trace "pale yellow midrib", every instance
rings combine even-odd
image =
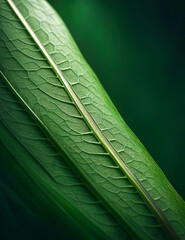
[[[75,104],[77,108],[92,131],[97,138],[102,144],[106,150],[112,158],[118,165],[123,172],[134,185],[143,199],[146,201],[168,233],[170,235],[175,239],[179,239],[164,214],[157,205],[150,195],[146,190],[142,184],[138,179],[128,168],[123,161],[120,156],[109,141],[103,134],[101,130],[86,109],[63,75],[61,71],[46,50],[28,23],[15,5],[12,0],[7,0],[12,9],[25,27],[28,32],[38,46],[60,80],[65,87],[71,99]]]

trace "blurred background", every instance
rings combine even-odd
[[[140,140],[161,168],[172,184],[181,196],[185,199],[185,86],[185,17],[184,13],[185,5],[185,1],[161,0],[135,0],[131,1],[127,0],[51,0],[49,1],[63,19],[81,51],[83,55],[96,74],[123,118]]]
[[[126,122],[150,153],[180,195],[185,199],[185,179],[184,175],[185,167],[185,68],[185,19],[184,15],[185,1],[159,0],[142,1],[138,0],[51,0],[49,1],[63,19],[81,51],[86,60],[93,69],[118,110]],[[4,229],[4,239],[10,239],[13,235],[23,239],[25,237],[24,233],[29,233],[28,239],[59,239],[59,237],[53,229],[45,225],[44,226],[37,222],[27,206],[23,207],[24,205],[16,194],[15,181],[4,165],[1,160],[0,171],[1,194],[0,197],[0,214],[5,220],[2,229]],[[4,151],[1,155],[5,159],[8,155]],[[29,232],[27,225],[30,230],[30,224],[33,231]],[[16,215],[16,221],[11,217]],[[65,239],[65,227],[64,232],[63,239]],[[11,223],[12,227],[8,224]]]

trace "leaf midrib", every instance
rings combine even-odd
[[[164,214],[150,195],[139,180],[130,170],[126,165],[121,158],[119,154],[114,148],[107,138],[104,135],[101,130],[92,117],[86,109],[83,104],[66,79],[57,65],[49,54],[44,47],[30,26],[16,6],[12,0],[7,0],[12,9],[26,29],[36,44],[39,48],[49,64],[52,68],[61,83],[65,88],[72,102],[73,102],[86,123],[92,131],[97,139],[102,145],[115,163],[119,166],[120,170],[126,175],[128,179],[135,187],[140,195],[147,204],[147,205],[153,212],[165,230],[172,239],[178,239],[178,237],[168,220]],[[55,141],[57,143],[54,136],[50,131],[33,111],[25,102],[23,99],[21,100],[31,113]],[[11,85],[8,81],[9,85],[19,98],[22,98]],[[107,202],[104,198],[101,193],[97,193],[103,198],[103,200]],[[113,206],[108,203],[108,205],[116,211]],[[122,219],[122,217],[118,212],[118,214]],[[64,149],[61,150],[64,151]]]

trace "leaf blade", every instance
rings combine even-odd
[[[82,115],[86,122],[97,138],[105,148],[112,158],[121,169],[123,172],[135,186],[140,193],[151,208],[164,226],[166,228],[170,230],[171,228],[169,223],[165,216],[157,205],[136,177],[127,167],[122,160],[118,154],[110,143],[105,137],[90,114],[89,114],[80,100],[73,90],[68,82],[65,78],[60,70],[46,50],[38,38],[20,12],[16,6],[12,1],[13,0],[7,0],[10,5],[17,16],[25,27],[28,32],[38,46],[56,74],[61,82],[63,84],[71,99],[73,103],[74,102],[80,113]],[[171,235],[175,237],[177,235],[171,229]]]
[[[100,181],[95,184],[94,184],[96,189],[99,193],[100,194],[102,190],[105,195],[105,193],[107,194],[104,199],[104,202],[106,198],[109,197],[110,194],[107,193],[107,191],[111,191],[109,190],[112,188],[113,190],[113,184],[111,188],[110,187],[109,185],[108,189],[108,190],[106,188],[108,186],[105,186],[105,188],[106,189],[101,189],[99,186],[95,186],[97,185],[101,182]],[[130,220],[132,223],[133,219],[130,216],[134,213],[130,213],[130,215],[125,213],[125,209],[124,212],[121,206],[120,208],[119,206],[118,216],[121,210],[121,215],[125,215],[127,216],[127,220],[124,219],[124,223],[126,221],[128,225]],[[86,174],[86,180],[87,178],[89,182],[92,182],[94,178],[90,174],[91,169],[89,169],[86,167],[87,168],[83,168],[83,173],[85,176],[85,173],[88,169],[89,175]],[[109,198],[109,203],[107,204],[111,205],[110,207],[114,209],[114,212],[116,212],[117,206],[117,204]],[[107,158],[105,155],[105,152],[100,149],[102,151],[101,154],[101,155],[106,157]],[[121,185],[120,180],[119,183],[116,183],[117,188],[118,188],[119,190],[118,185]],[[128,183],[125,183],[125,184],[129,190],[130,185],[129,187]],[[75,120],[76,122],[74,123],[77,125],[79,125],[79,123],[77,124],[77,121]],[[96,173],[98,173],[97,166],[96,167]],[[74,128],[76,127],[72,126],[73,130],[76,129]],[[86,157],[88,157],[88,153],[87,151]],[[91,152],[91,154],[95,154],[95,152]],[[100,151],[98,154],[100,159]],[[55,129],[55,134],[57,134],[56,130]],[[68,146],[68,151],[70,151],[69,147]],[[76,116],[81,117],[78,115],[73,115]],[[79,133],[79,128],[77,132]],[[94,146],[94,149],[98,149],[96,148]],[[89,150],[89,147],[86,149]],[[82,151],[82,147],[80,147],[81,149]],[[97,154],[97,150],[96,150],[96,154]],[[119,173],[117,173],[116,178],[118,174]],[[105,179],[105,175],[103,178]],[[59,137],[58,140],[56,141],[59,141]],[[147,212],[146,208],[145,211]],[[137,225],[136,221],[135,224]],[[69,109],[65,110],[68,111],[68,110]],[[52,127],[53,129],[55,128],[53,127]],[[114,181],[112,180],[111,180],[112,182]],[[105,196],[103,194],[103,197]],[[82,125],[82,120],[81,123]],[[82,168],[82,163],[81,166]],[[120,198],[120,193],[119,196]],[[71,112],[73,112],[72,110]],[[78,145],[80,145],[79,143]],[[107,183],[109,184],[109,182]],[[111,198],[113,198],[112,196]],[[85,126],[84,127],[85,129]],[[51,127],[50,128],[51,130]]]

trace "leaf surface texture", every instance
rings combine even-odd
[[[4,127],[17,139],[18,145],[22,146],[29,154],[32,159],[47,177],[44,181],[49,186],[60,196],[63,202],[62,206],[78,222],[80,218],[82,223],[87,222],[87,229],[93,223],[92,235],[98,228],[99,236],[105,235],[112,239],[128,239],[125,230],[142,239],[164,239],[168,236],[173,239],[184,238],[184,202],[177,194],[153,160],[139,141],[124,122],[111,102],[97,78],[83,58],[62,20],[50,6],[44,1],[13,1],[13,6],[10,2],[0,0],[0,43],[1,97],[1,121]],[[21,162],[27,170],[31,172],[26,166],[26,157]],[[16,14],[16,10],[20,13],[23,20]],[[18,154],[15,158],[20,161]],[[73,210],[69,211],[69,205]]]

